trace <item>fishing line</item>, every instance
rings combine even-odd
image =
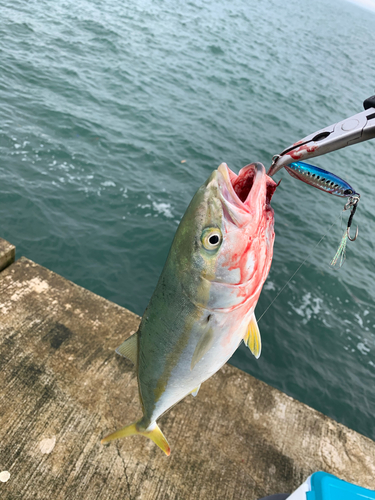
[[[258,324],[260,321],[273,304],[279,296],[284,290],[290,282],[311,256],[315,250],[323,240],[329,233],[334,225],[337,224],[338,220],[336,220],[342,218],[342,212],[334,221],[323,236],[320,239],[316,244],[311,251],[289,279],[284,285],[271,302],[266,309],[257,320]]]

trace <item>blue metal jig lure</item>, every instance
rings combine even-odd
[[[335,175],[325,170],[303,162],[294,162],[285,166],[285,168],[291,176],[296,178],[316,188],[336,196],[343,197],[351,197],[358,194],[353,189],[346,181]]]
[[[316,188],[336,196],[349,198],[343,210],[351,209],[351,213],[348,221],[347,228],[343,236],[339,247],[334,257],[331,262],[331,266],[336,266],[341,267],[345,261],[347,241],[354,241],[358,235],[358,227],[354,237],[350,237],[350,229],[352,222],[360,197],[346,181],[335,175],[325,170],[303,162],[294,162],[284,167],[291,176],[296,178]]]

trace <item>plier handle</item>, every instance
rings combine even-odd
[[[284,150],[281,154],[273,156],[273,162],[268,172],[268,176],[272,176],[282,168],[296,161],[301,161],[326,154],[333,151],[374,138],[375,138],[375,95],[365,100],[363,104],[365,110],[344,120],[324,128],[307,136]]]

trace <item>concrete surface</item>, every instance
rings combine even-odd
[[[255,499],[278,492],[291,492],[314,471],[323,470],[365,487],[375,488],[375,443],[234,367],[227,365],[202,386],[196,398],[189,396],[160,419],[159,423],[172,448],[171,456],[167,457],[149,440],[136,435],[104,446],[99,441],[106,434],[137,419],[141,415],[136,379],[132,364],[114,353],[114,349],[137,328],[140,317],[74,284],[27,259],[21,258],[0,273],[0,482],[0,500],[117,500]]]
[[[5,240],[0,238],[0,272],[4,269],[9,265],[15,261],[15,246],[11,244]]]

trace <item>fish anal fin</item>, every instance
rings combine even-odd
[[[115,352],[120,355],[132,361],[135,366],[137,366],[138,352],[138,333],[135,333],[127,339],[117,348]]]
[[[116,439],[134,435],[142,435],[150,439],[168,456],[170,455],[170,447],[165,437],[159,427],[154,421],[148,428],[143,430],[139,422],[135,422],[107,436],[101,440],[101,443],[104,444]]]
[[[261,338],[259,329],[254,313],[253,315],[247,329],[246,334],[244,338],[244,342],[250,350],[257,360],[260,356],[261,352]]]
[[[200,388],[201,384],[198,384],[200,385],[196,387],[191,393],[192,396],[195,397],[196,397]]]

